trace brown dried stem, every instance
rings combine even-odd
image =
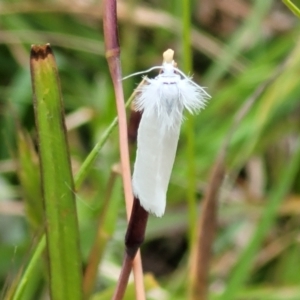
[[[195,246],[192,257],[191,282],[192,289],[191,290],[191,300],[203,300],[208,299],[207,292],[208,294],[208,273],[212,246],[216,230],[217,216],[217,203],[219,188],[223,180],[224,174],[224,156],[220,155],[212,170],[208,189],[205,194],[203,202],[203,209],[202,214],[199,220],[197,228],[198,228]]]

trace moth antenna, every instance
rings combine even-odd
[[[193,81],[179,69],[176,67],[174,67],[174,70],[178,72],[181,76],[188,80]],[[198,86],[197,83],[196,85]]]
[[[212,97],[205,91],[203,87],[202,87],[197,84],[187,76],[179,69],[175,67],[174,68],[175,72],[176,71],[182,76],[186,79],[188,80],[194,85],[202,90],[205,94],[207,96],[210,98]]]
[[[129,75],[122,78],[122,80],[125,80],[129,78],[137,75],[141,75],[145,73],[151,72],[153,70],[157,69],[161,69],[164,67],[162,66],[155,66],[151,68],[144,71],[134,73]]]

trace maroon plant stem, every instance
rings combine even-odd
[[[130,145],[135,145],[135,144],[137,140],[137,135],[138,129],[142,114],[141,112],[131,109],[130,117],[129,121],[128,132],[128,136]]]
[[[117,287],[114,295],[113,300],[120,300],[123,298],[127,285],[131,269],[130,267],[132,264],[141,244],[142,244],[144,240],[145,232],[149,213],[140,205],[139,199],[135,197],[134,200],[132,211],[129,223],[126,234],[125,240],[126,250],[122,268]]]
[[[132,211],[130,219],[125,238],[126,252],[133,260],[141,244],[143,243],[144,239],[147,222],[149,213],[140,205],[140,203],[139,199],[135,197]]]

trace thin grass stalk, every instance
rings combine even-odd
[[[108,233],[105,229],[105,222],[108,222],[107,217],[109,206],[111,202],[111,197],[112,193],[117,177],[116,170],[112,169],[108,182],[105,195],[103,207],[100,215],[98,224],[97,228],[97,232],[95,241],[89,255],[88,261],[84,276],[83,285],[84,295],[85,299],[89,299],[94,287],[97,275],[98,266],[100,262],[104,252],[105,246],[109,237],[110,237]]]
[[[300,18],[300,10],[292,1],[288,0],[282,0],[285,5],[299,18]]]
[[[24,274],[22,275],[22,279],[18,285],[14,294],[10,299],[13,300],[19,300],[23,299],[23,294],[25,290],[27,282],[29,281],[32,276],[31,273],[37,268],[40,261],[40,258],[45,249],[46,245],[46,237],[44,233],[43,235],[37,246],[35,251],[28,266],[25,270]]]
[[[127,218],[129,218],[133,204],[133,196],[131,182],[131,176],[129,154],[128,144],[127,127],[126,112],[124,104],[124,99],[123,90],[121,82],[122,76],[121,76],[120,53],[120,49],[118,37],[116,0],[105,0],[104,3],[103,18],[104,36],[106,52],[106,55],[113,83],[115,92],[118,116],[119,120],[119,141],[123,186],[125,195]],[[133,268],[135,281],[136,297],[141,300],[146,299],[143,281],[143,274],[140,254],[139,251],[133,264]]]
[[[195,227],[197,215],[196,200],[195,190],[196,188],[196,183],[195,156],[195,138],[194,127],[195,121],[194,117],[190,114],[186,122],[185,132],[187,141],[186,148],[187,170],[187,192],[188,212],[189,234],[189,245],[191,250],[195,234]],[[190,0],[182,1],[182,8],[183,30],[182,35],[183,57],[182,64],[183,62],[183,70],[187,75],[192,69],[192,62],[191,39],[191,5]]]
[[[86,177],[88,173],[91,169],[98,156],[99,152],[102,148],[114,129],[118,124],[118,117],[115,117],[115,118],[107,128],[88,156],[87,157],[82,164],[74,179],[75,183],[75,189],[78,190]],[[136,94],[135,90],[127,101],[124,108],[128,108],[132,102]],[[142,82],[139,84],[143,84],[143,80]]]

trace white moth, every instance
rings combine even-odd
[[[199,86],[175,67],[175,63],[173,59],[174,51],[170,49],[163,53],[164,60],[163,65],[152,68],[146,71],[133,74],[135,75],[148,72],[154,69],[161,69],[161,73],[153,79],[145,78],[145,83],[137,89],[137,95],[134,102],[136,110],[143,112],[139,126],[137,141],[137,150],[132,181],[134,195],[139,199],[142,206],[145,210],[160,217],[164,214],[166,203],[166,195],[175,157],[183,115],[183,109],[185,108],[192,114],[205,107],[206,100],[210,97],[203,88]]]

